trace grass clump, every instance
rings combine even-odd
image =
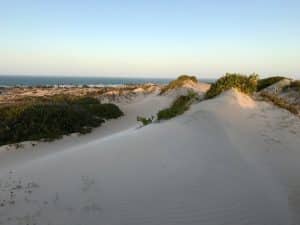
[[[174,101],[170,107],[159,111],[157,114],[157,119],[160,120],[165,120],[170,119],[177,116],[182,114],[187,110],[188,110],[193,101],[196,99],[197,94],[192,92],[185,96],[180,96]]]
[[[285,79],[285,77],[277,76],[273,76],[275,77],[270,77],[263,79],[259,79],[257,85],[257,91],[261,91],[261,90],[278,82],[284,79]]]
[[[297,115],[298,113],[298,112],[297,108],[293,105],[289,103],[283,99],[275,95],[264,92],[263,91],[260,95],[266,99],[270,101],[275,105],[281,108],[283,108],[291,112],[292,113]]]
[[[223,92],[232,88],[237,88],[238,90],[247,94],[251,94],[256,91],[258,75],[254,74],[247,76],[239,74],[233,74],[227,73],[226,75],[218,79],[215,83],[211,85],[211,87],[208,91],[205,96],[207,99],[212,98],[222,93]]]
[[[0,108],[0,145],[10,144],[24,141],[35,140],[51,140],[59,138],[63,135],[78,132],[83,134],[91,131],[92,128],[100,126],[105,120],[110,119],[117,118],[123,115],[123,113],[115,104],[102,104],[96,99],[89,97],[54,96],[53,98],[51,97],[35,99],[31,100],[30,102],[26,101],[22,103],[5,106]]]
[[[153,123],[154,119],[154,118],[152,115],[150,118],[142,117],[138,116],[137,119],[137,121],[142,123],[144,127],[145,126],[148,125],[152,123]]]
[[[196,77],[194,76],[184,75],[180,75],[182,76],[179,76],[176,80],[172,81],[166,86],[163,88],[162,89],[160,94],[162,94],[168,91],[169,90],[175,89],[176,88],[181,87],[183,86],[185,82],[190,81],[195,82],[193,83],[198,83],[198,81]]]

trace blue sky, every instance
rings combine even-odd
[[[0,74],[49,75],[118,76],[173,77],[184,73],[193,74],[204,77],[217,77],[227,72],[235,72],[246,73],[256,72],[264,75],[286,75],[300,78],[300,0],[282,0],[240,1],[234,0],[222,1],[212,0],[208,1],[194,0],[159,0],[103,1],[89,0],[83,1],[43,0],[12,0],[6,1],[0,0]]]

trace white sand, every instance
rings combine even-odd
[[[234,91],[230,91],[217,98],[194,105],[191,110],[184,115],[169,121],[150,125],[141,129],[129,129],[107,137],[70,146],[64,145],[64,150],[28,161],[1,168],[0,178],[1,182],[0,197],[0,221],[6,225],[26,224],[77,225],[83,224],[132,225],[172,225],[181,224],[208,225],[212,224],[237,225],[250,224],[275,225],[300,224],[300,204],[300,119],[265,102],[255,102],[248,97]],[[57,141],[48,147],[60,148]]]
[[[67,150],[74,147],[78,147],[94,141],[128,129],[136,129],[141,126],[137,121],[137,116],[149,117],[156,114],[160,109],[168,107],[175,98],[172,96],[157,96],[157,92],[146,96],[142,95],[136,97],[128,103],[116,103],[124,113],[124,116],[117,119],[111,120],[108,121],[98,128],[95,128],[92,133],[84,135],[73,134],[69,136],[65,136],[63,139],[48,143],[46,142],[27,142],[21,143],[22,147],[17,149],[13,146],[4,146],[0,147],[0,170],[4,168],[14,168],[15,165],[19,165],[34,160],[43,156],[61,151]],[[32,146],[33,143],[35,147]]]

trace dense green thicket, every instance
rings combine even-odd
[[[278,82],[283,79],[285,79],[285,77],[277,76],[273,76],[275,77],[270,77],[263,79],[259,79],[257,85],[257,91],[261,91],[261,90]]]
[[[251,94],[256,91],[258,75],[255,74],[248,76],[237,74],[231,74],[227,73],[226,75],[218,79],[215,83],[211,85],[211,88],[207,91],[206,96],[207,99],[212,98],[222,93],[223,92],[232,88],[237,88],[238,90],[247,94]]]
[[[0,145],[15,143],[30,140],[38,140],[43,139],[50,140],[58,138],[66,134],[77,132],[84,133],[88,132],[93,128],[99,126],[107,119],[117,118],[123,115],[122,111],[114,104],[101,104],[97,99],[89,97],[73,97],[60,95],[44,98],[34,98],[29,101],[28,99],[22,103],[5,106],[0,108]]]
[[[182,114],[187,110],[188,110],[193,101],[196,99],[197,94],[193,93],[188,94],[190,95],[184,96],[179,96],[172,104],[169,108],[161,110],[157,113],[157,119],[160,120],[165,120],[170,119],[177,116]]]
[[[195,82],[193,83],[198,83],[198,81],[196,77],[194,76],[183,75],[179,76],[176,80],[172,81],[166,86],[162,89],[160,94],[162,94],[169,90],[176,89],[174,88],[182,87],[185,82],[190,81]]]

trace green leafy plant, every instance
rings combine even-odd
[[[196,77],[194,76],[182,75],[180,76],[176,79],[177,80],[172,81],[162,89],[160,94],[162,94],[168,91],[169,90],[170,90],[183,86],[184,83],[188,81],[191,81],[195,83],[198,83],[198,81]]]
[[[190,106],[196,98],[198,94],[191,92],[188,95],[184,96],[180,96],[174,101],[170,107],[159,111],[157,114],[157,119],[160,120],[165,120],[170,119],[177,116],[182,114],[187,110],[188,110]]]
[[[38,140],[42,139],[47,140],[52,140],[67,134],[78,132],[83,134],[91,131],[95,127],[99,126],[107,120],[117,118],[123,115],[123,113],[115,104],[102,104],[96,99],[88,97],[52,96],[52,97],[33,99],[21,103],[5,106],[0,108],[0,145],[8,144],[31,140]]]
[[[145,126],[151,124],[154,120],[154,116],[149,117],[151,118],[142,117],[138,116],[137,119],[138,122],[140,122]]]
[[[206,99],[212,98],[222,93],[223,92],[232,88],[237,88],[238,90],[247,94],[251,94],[256,91],[258,76],[259,75],[254,74],[247,76],[239,74],[233,74],[227,73],[226,75],[218,79],[215,83],[211,85],[210,89],[207,92],[205,97],[208,98]]]

